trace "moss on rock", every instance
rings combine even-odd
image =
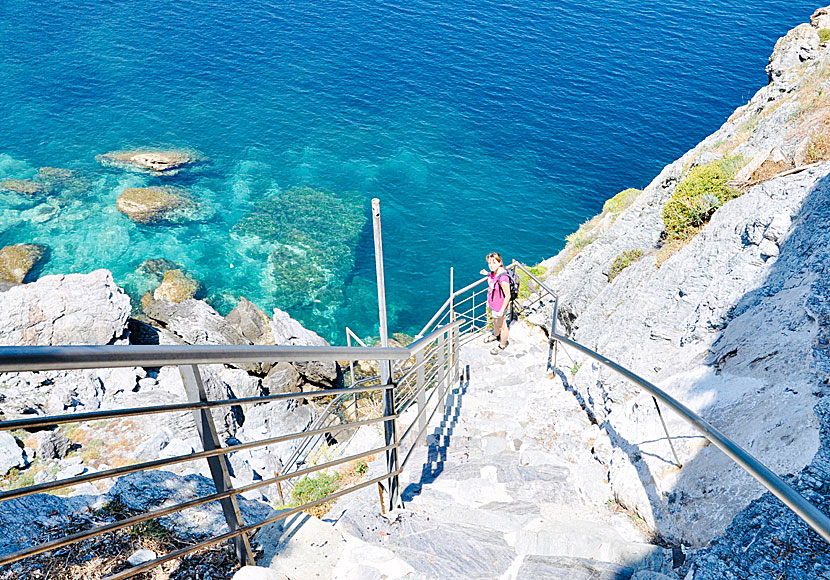
[[[5,282],[22,283],[26,276],[37,263],[45,256],[46,246],[39,244],[27,244],[17,244],[5,247],[0,250],[0,281]]]
[[[261,201],[251,213],[238,222],[234,229],[235,234],[256,237],[272,247],[268,261],[268,271],[271,277],[278,305],[282,308],[311,304],[325,294],[327,289],[340,288],[353,265],[358,236],[366,221],[361,195],[355,193],[339,194],[298,186]]]
[[[183,192],[171,187],[144,187],[140,188],[126,188],[118,197],[116,201],[116,208],[136,223],[147,224],[163,221],[177,221],[181,213],[173,211],[191,208],[195,205],[192,199],[188,198]]]
[[[172,269],[164,272],[163,279],[158,288],[154,291],[153,298],[156,300],[165,300],[169,302],[179,303],[195,297],[200,288],[200,283],[185,273],[180,269]]]
[[[9,179],[0,182],[0,189],[8,191],[31,198],[48,195],[52,191],[48,185],[31,179]]]

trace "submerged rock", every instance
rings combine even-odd
[[[172,269],[166,271],[163,276],[163,281],[155,291],[153,296],[155,300],[165,300],[169,302],[179,303],[195,297],[200,288],[200,283],[196,280],[186,274],[180,269]]]
[[[101,165],[150,172],[157,175],[173,175],[183,168],[193,164],[198,160],[198,156],[192,152],[184,150],[135,150],[131,151],[112,152],[96,156],[96,159]]]
[[[31,270],[43,257],[46,250],[46,246],[39,244],[17,244],[0,248],[0,281],[16,283],[22,283],[26,276]]]
[[[118,197],[116,201],[117,209],[135,222],[141,224],[149,224],[161,222],[177,223],[206,217],[202,208],[182,188],[166,187],[157,187],[126,188]]]
[[[327,290],[341,287],[353,265],[358,236],[366,220],[361,197],[354,193],[337,195],[308,188],[293,188],[259,202],[252,213],[242,219],[234,228],[235,234],[259,238],[266,248],[271,248],[267,264],[269,274],[273,280],[274,292],[280,306],[286,308],[311,304],[325,295]]]
[[[50,187],[43,183],[29,179],[9,179],[0,182],[0,189],[8,191],[31,198],[48,195],[51,191]]]

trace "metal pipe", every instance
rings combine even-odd
[[[682,418],[757,480],[811,527],[830,544],[830,519],[815,506],[808,501],[767,467],[722,433],[684,405],[651,383],[607,358],[562,335],[554,334],[551,338],[569,345],[625,377],[674,410]]]
[[[219,345],[155,345],[97,346],[0,346],[0,372],[13,372],[128,367],[157,367],[169,365],[198,364],[216,364],[250,362],[336,361],[343,360],[385,359],[400,360],[409,358],[410,354],[406,348],[373,347],[299,346]]]
[[[388,422],[397,418],[397,415],[364,420],[340,425],[333,428],[328,427],[315,431],[308,431],[275,437],[254,442],[167,458],[116,468],[51,482],[44,483],[17,489],[0,492],[0,502],[20,497],[62,488],[150,469],[211,457],[288,441],[315,434],[322,434],[328,431],[339,431],[345,428]]]
[[[274,484],[278,485],[284,480],[298,477],[346,463],[381,452],[386,451],[386,447],[382,447],[301,470],[289,475],[284,474],[265,480],[257,481],[239,488],[227,490],[221,493],[217,493],[140,514],[47,542],[34,546],[0,557],[0,566],[10,564],[20,560],[62,547],[110,532],[119,530],[146,521],[182,511],[236,495],[240,495],[244,493]]]
[[[140,565],[128,569],[120,573],[105,578],[104,580],[124,580],[153,568],[168,561],[176,559],[198,550],[215,545],[224,541],[229,540],[241,534],[256,530],[266,525],[279,521],[302,511],[319,505],[374,484],[385,478],[400,475],[400,470],[396,473],[389,473],[346,489],[338,491],[325,497],[303,505],[285,510],[274,516],[232,532],[215,537],[181,549]]]
[[[288,393],[246,398],[163,405],[140,408],[133,408],[82,413],[47,416],[34,419],[20,419],[4,421],[0,421],[0,431],[8,430],[42,428],[60,424],[85,422],[134,416],[139,416],[170,412],[191,411],[218,407],[260,403],[279,400],[308,399],[334,395],[377,391],[391,387],[378,385],[355,387],[298,393]]]
[[[678,467],[682,469],[682,464],[677,454],[672,441],[665,422],[658,402],[656,397],[652,396],[660,421],[662,425],[668,441],[669,445]]]

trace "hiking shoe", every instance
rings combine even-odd
[[[496,336],[492,334],[488,334],[484,339],[484,342],[487,343],[497,340]]]

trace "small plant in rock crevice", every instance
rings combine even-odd
[[[819,34],[820,42],[825,42],[829,40],[830,40],[830,29],[826,28],[822,28],[824,29],[819,29]]]
[[[617,276],[626,268],[643,257],[643,251],[640,249],[632,249],[623,252],[616,257],[612,263],[608,275],[608,282],[611,283],[616,276]]]
[[[577,374],[581,367],[583,363],[579,362],[576,363],[575,362],[571,368],[571,375],[574,376]]]

